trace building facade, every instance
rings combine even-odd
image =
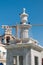
[[[29,25],[28,22],[28,15],[25,11],[25,8],[23,8],[23,13],[20,14],[21,21],[19,25],[11,26],[10,26],[6,25],[8,26],[4,25],[1,27],[4,28],[5,32],[1,37],[0,35],[0,63],[3,63],[3,65],[43,65],[43,47],[39,45],[37,40],[34,39],[29,37],[29,32],[28,32],[31,27],[30,23]],[[13,29],[11,28],[15,28],[16,30],[16,34],[14,37],[11,30]],[[19,29],[20,33],[19,35],[18,31]]]

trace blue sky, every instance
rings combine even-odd
[[[0,0],[0,25],[1,26],[2,25],[15,25],[16,23],[19,24],[20,23],[20,19],[19,15],[22,11],[23,8],[26,8],[26,11],[29,15],[28,21],[32,24],[43,24],[43,0]],[[32,26],[32,27],[29,33],[31,37],[32,36],[35,40],[36,39],[39,41],[40,45],[43,45],[43,26],[38,26],[40,27],[36,26]],[[0,26],[0,29],[0,34],[4,33],[3,32],[3,30],[1,28]]]

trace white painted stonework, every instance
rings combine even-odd
[[[31,65],[35,65],[35,61],[34,57],[37,56],[38,58],[38,64],[41,65],[42,65],[42,61],[40,60],[42,60],[41,56],[41,52],[39,52],[35,50],[31,49]]]
[[[25,11],[25,7],[23,10],[23,13],[20,15],[21,19],[21,24],[13,26],[7,26],[9,27],[5,26],[2,26],[4,29],[5,30],[4,35],[0,36],[0,63],[3,63],[3,65],[37,65],[35,64],[39,65],[42,65],[43,53],[43,47],[38,44],[40,43],[36,40],[32,38],[30,38],[28,33],[30,33],[28,31],[30,27],[31,29],[31,25],[27,23],[28,21],[28,15]],[[13,28],[17,29],[16,30],[16,34],[14,37],[11,30]],[[18,33],[18,28],[20,32],[20,34],[18,34]],[[6,27],[7,27],[7,28],[6,29]],[[19,36],[21,37],[18,37]]]
[[[43,58],[43,50],[41,53],[41,57]]]
[[[0,63],[4,63],[2,64],[6,65],[6,61],[7,51],[3,46],[0,46]]]

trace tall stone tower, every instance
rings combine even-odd
[[[21,19],[20,31],[20,38],[29,38],[28,36],[29,34],[28,33],[28,29],[32,26],[29,24],[27,24],[28,20],[28,14],[24,11],[27,9],[23,8],[23,13],[20,15]]]

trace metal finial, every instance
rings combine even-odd
[[[24,14],[26,9],[24,8],[23,8],[23,12]]]

